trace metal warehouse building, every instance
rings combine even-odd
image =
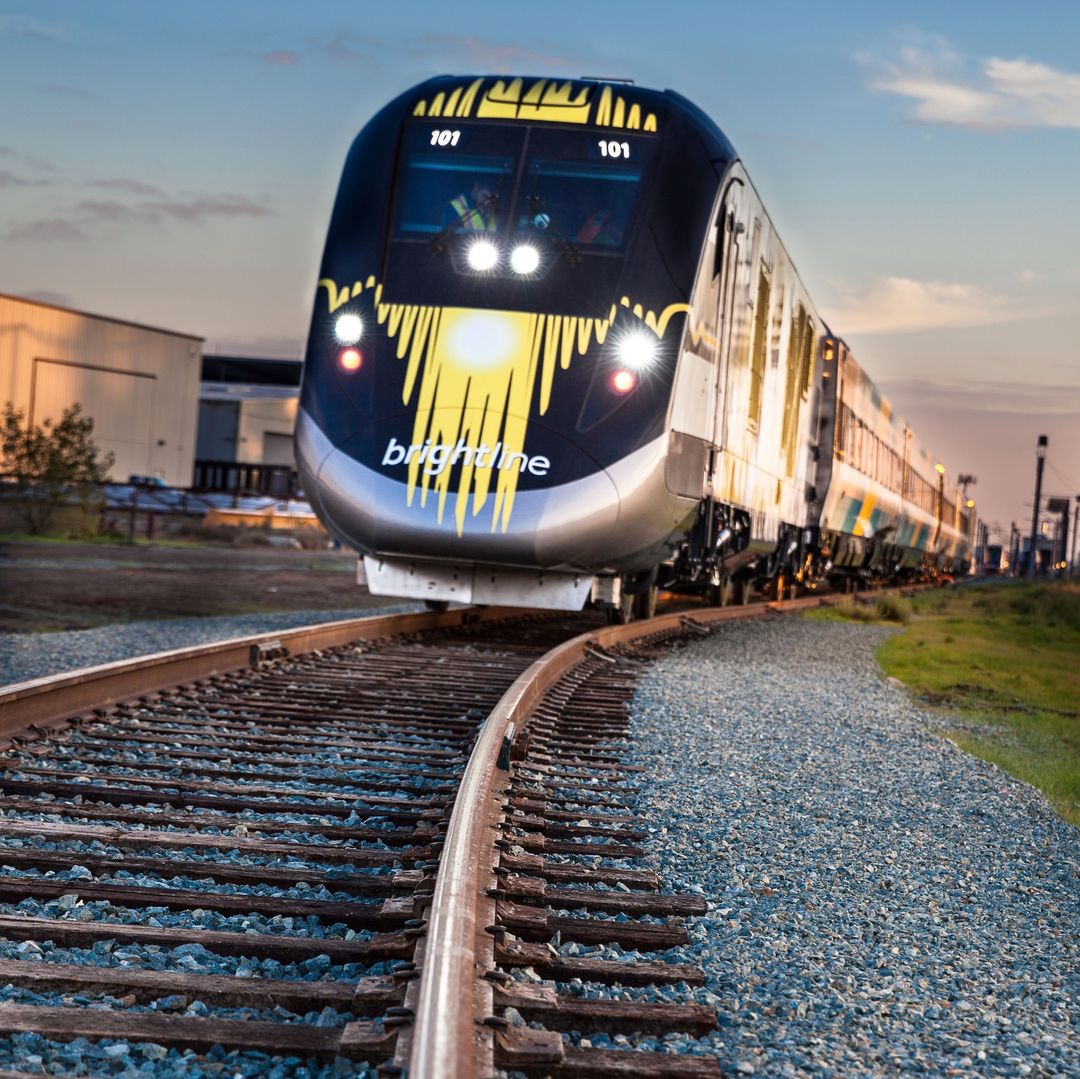
[[[125,482],[130,475],[155,475],[171,485],[188,486],[191,481],[196,441],[202,338],[0,294],[0,404],[10,401],[34,422],[59,418],[65,408],[77,401],[94,421],[94,440],[101,449],[116,454],[110,478]]]

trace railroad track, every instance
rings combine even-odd
[[[30,683],[0,693],[0,811],[0,1008],[0,1037],[32,1045],[46,1074],[108,1066],[110,1058],[146,1067],[190,1053],[230,1074],[255,1074],[315,1059],[347,1075],[369,1066],[389,1075],[463,1078],[505,1069],[529,1075],[695,1077],[719,1074],[712,1059],[660,1052],[665,1036],[694,1037],[716,1026],[713,1009],[669,1000],[703,981],[699,971],[663,962],[663,952],[686,941],[685,918],[706,912],[701,897],[668,894],[648,867],[633,810],[634,772],[624,761],[629,700],[642,669],[665,649],[709,631],[712,621],[763,614],[759,606],[664,615],[647,623],[605,628],[584,618],[469,611],[376,618],[175,653]],[[597,1032],[621,1046],[596,1048]]]

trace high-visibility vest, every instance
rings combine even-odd
[[[450,200],[451,207],[459,219],[463,230],[468,231],[486,231],[494,229],[494,220],[492,215],[491,219],[487,218],[480,209],[471,205],[467,196],[463,194]]]

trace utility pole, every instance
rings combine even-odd
[[[1063,577],[1068,575],[1068,547],[1070,499],[1066,497],[1049,497],[1047,501],[1047,509],[1049,513],[1057,515],[1054,532],[1054,544],[1052,558],[1052,573],[1056,576],[1059,572]]]
[[[1033,516],[1030,543],[1028,575],[1031,579],[1035,579],[1037,571],[1037,543],[1040,512],[1042,479],[1048,442],[1048,436],[1039,434],[1037,445],[1037,466]]]
[[[1070,563],[1072,573],[1076,573],[1080,571],[1080,567],[1077,563],[1078,534],[1080,531],[1080,494],[1075,496],[1074,520],[1073,527],[1073,551]]]

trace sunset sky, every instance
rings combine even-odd
[[[950,469],[978,475],[973,494],[987,523],[1029,528],[1037,435],[1051,438],[1044,493],[1080,495],[1080,5],[1055,2],[768,2],[486,3],[200,0],[180,4],[0,1],[0,291],[205,336],[209,352],[300,356],[324,235],[344,153],[359,128],[386,100],[433,73],[480,73],[615,76],[684,93],[710,113],[737,147],[815,301],[876,381]]]

